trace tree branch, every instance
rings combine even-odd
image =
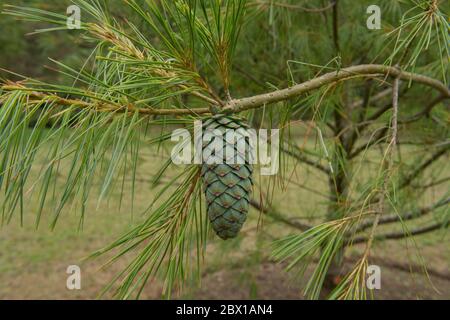
[[[46,101],[55,103],[61,106],[75,106],[81,108],[91,108],[99,111],[112,112],[137,112],[144,115],[174,115],[197,114],[205,114],[210,113],[210,108],[178,109],[166,109],[144,108],[137,108],[131,103],[125,106],[110,104],[99,101],[93,102],[89,102],[78,99],[67,99],[54,94],[39,92],[34,89],[28,88],[22,85],[16,84],[8,84],[1,87],[4,91],[22,91],[28,93],[29,97],[42,101]]]
[[[361,77],[372,77],[375,75],[385,75],[419,83],[429,86],[439,91],[446,98],[450,97],[450,90],[440,81],[423,75],[407,72],[403,72],[397,68],[381,65],[359,65],[341,69],[338,71],[331,72],[294,86],[264,94],[238,99],[234,99],[226,103],[220,112],[229,113],[237,113],[243,111],[260,107],[268,104],[286,100],[322,87],[326,85],[351,79],[356,76]],[[177,109],[137,108],[131,104],[127,106],[123,107],[114,106],[114,111],[138,111],[139,113],[153,115],[184,115],[188,114],[195,115],[211,113],[209,108]],[[16,85],[5,85],[1,88],[7,91],[19,90],[20,91],[29,91],[39,99],[43,99],[47,98],[63,105],[74,105],[82,107],[95,107],[95,103],[78,100],[70,100],[59,97],[55,95],[35,92],[35,90]]]
[[[406,119],[399,121],[399,123],[404,124],[406,124],[414,122],[421,119],[421,118],[425,116],[429,116],[430,113],[432,109],[442,101],[446,99],[445,95],[441,95],[431,101],[422,111]]]
[[[398,232],[394,232],[376,235],[374,239],[380,241],[394,239],[401,239],[423,234],[435,231],[441,229],[448,228],[449,224],[447,221],[443,223],[436,223],[428,225],[429,226],[420,227],[409,232],[400,231]],[[351,239],[347,241],[346,245],[362,243],[367,242],[370,238],[363,236],[362,237],[358,237],[351,240]]]
[[[271,208],[263,207],[260,202],[257,201],[253,199],[251,200],[250,201],[250,205],[261,212],[277,221],[282,222],[292,227],[303,231],[307,230],[311,228],[309,225],[294,221],[290,220],[286,218],[282,215]]]
[[[391,87],[380,92],[373,96],[369,96],[368,99],[367,104],[380,100],[392,94],[392,90]],[[366,100],[365,98],[356,101],[352,104],[350,108],[353,109],[361,107],[365,104]],[[389,105],[391,105],[391,101],[390,100]]]
[[[416,209],[404,214],[392,214],[381,217],[379,221],[379,225],[386,224],[403,221],[406,221],[421,217],[437,209],[450,203],[450,196],[449,198],[443,199],[431,205],[422,208]],[[363,232],[372,226],[373,220],[369,221],[366,221],[360,224],[357,228],[353,233],[359,233]]]
[[[310,8],[299,5],[284,3],[280,2],[262,1],[257,1],[248,3],[249,6],[269,6],[271,5],[282,8],[289,9],[299,10],[310,13],[319,13],[327,10],[333,7],[336,0],[333,0],[327,5],[323,7],[319,8]]]
[[[420,83],[431,87],[439,91],[446,97],[450,97],[450,91],[445,84],[435,79],[422,75],[409,72],[403,72],[397,68],[381,65],[372,64],[353,66],[336,71],[328,73],[313,79],[291,87],[255,96],[232,100],[227,103],[222,110],[224,113],[234,113],[259,107],[268,104],[286,100],[322,87],[322,86],[350,79],[356,76],[364,77],[378,75],[387,75],[391,77],[397,77],[400,79]]]
[[[420,189],[426,189],[437,186],[450,180],[450,177],[446,177],[423,185],[417,184],[418,185],[414,184],[414,186],[412,183],[412,187]]]
[[[331,173],[329,169],[317,162],[315,162],[310,159],[299,153],[282,146],[281,149],[283,152],[294,158],[299,161],[317,169],[328,175],[332,174]]]
[[[386,139],[384,139],[389,129],[389,126],[384,126],[386,127],[381,128],[374,138],[369,141],[369,142],[362,145],[357,148],[349,155],[349,159],[352,159],[359,155],[360,153],[381,142],[385,140]]]
[[[385,206],[385,198],[388,191],[388,185],[390,177],[393,164],[393,159],[396,149],[397,138],[398,128],[398,105],[399,83],[399,78],[395,78],[393,83],[392,92],[392,99],[393,113],[391,119],[391,135],[389,144],[385,152],[382,165],[386,170],[378,203],[378,210],[376,213],[376,217],[372,220],[370,225],[371,231],[367,238],[367,242],[365,251],[363,259],[367,259],[370,253],[373,241],[376,239],[376,229],[378,228],[381,217],[384,212]]]
[[[411,184],[412,181],[423,171],[445,154],[450,150],[450,144],[449,144],[435,152],[435,153],[431,155],[432,156],[420,165],[413,171],[407,176],[404,178],[400,184],[399,189],[402,189],[406,187]]]
[[[413,264],[410,262],[406,264],[380,257],[371,256],[370,259],[371,264],[375,264],[381,266],[385,266],[396,269],[406,272],[421,273],[425,273],[425,269],[427,274],[444,279],[450,280],[450,274],[445,272],[418,264]],[[347,257],[346,261],[352,262],[356,262],[359,260],[351,257]]]

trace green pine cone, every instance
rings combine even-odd
[[[205,158],[202,165],[202,176],[207,206],[207,210],[208,216],[214,230],[220,238],[225,239],[235,238],[238,234],[246,220],[250,201],[250,196],[252,189],[252,174],[253,168],[249,160],[251,148],[248,137],[237,129],[248,129],[248,125],[241,120],[235,117],[222,115],[216,115],[204,121],[203,126],[203,136],[208,132],[212,135],[211,141],[203,141],[202,146],[204,151],[207,147],[215,151],[215,147],[222,149],[222,154],[211,152],[211,156],[216,159],[221,160],[222,164],[209,164]],[[227,141],[226,136],[226,132],[230,129],[235,130],[235,141]],[[234,156],[230,157],[230,153],[226,151],[232,149],[234,149]],[[239,141],[242,147],[245,143],[245,148],[238,148]],[[232,165],[228,160],[233,159],[234,161]],[[219,139],[223,142],[217,146]],[[220,130],[215,132],[212,130]],[[218,135],[219,131],[222,135]]]

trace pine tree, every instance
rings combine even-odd
[[[402,239],[448,227],[449,192],[440,192],[437,202],[420,205],[420,198],[435,186],[447,185],[446,167],[437,164],[447,157],[450,147],[448,139],[449,100],[448,74],[449,52],[448,20],[449,2],[434,0],[381,0],[382,24],[379,30],[368,30],[366,10],[373,1],[334,0],[330,1],[161,0],[157,1],[125,0],[118,4],[124,17],[111,12],[105,0],[75,0],[82,13],[81,29],[72,33],[93,46],[93,52],[80,68],[53,61],[70,85],[23,77],[21,81],[2,80],[0,95],[0,188],[4,193],[1,218],[3,224],[10,223],[15,215],[24,220],[24,203],[31,189],[38,195],[36,225],[40,223],[44,208],[56,202],[50,226],[54,229],[68,204],[76,203],[81,210],[80,228],[84,221],[87,201],[93,194],[93,186],[100,183],[98,202],[105,201],[121,178],[132,177],[129,193],[134,198],[140,151],[145,147],[162,145],[170,140],[172,127],[183,127],[191,131],[195,120],[204,120],[210,126],[223,128],[232,124],[281,129],[280,171],[277,177],[269,179],[251,178],[253,168],[247,163],[237,167],[188,165],[168,181],[162,179],[173,166],[170,158],[158,172],[146,173],[163,185],[141,223],[92,256],[112,253],[111,263],[129,252],[134,254],[133,261],[111,282],[119,284],[115,293],[118,298],[139,297],[148,280],[160,275],[164,280],[166,297],[200,272],[211,226],[223,238],[235,237],[245,220],[249,204],[268,220],[290,227],[289,232],[278,235],[268,256],[288,264],[287,269],[302,273],[315,257],[319,259],[304,292],[311,298],[320,298],[323,286],[335,286],[329,298],[356,299],[368,297],[363,279],[370,261],[373,244],[388,239]],[[298,223],[276,208],[276,196],[272,189],[298,188],[326,198],[315,201],[313,218]],[[38,33],[51,31],[68,34],[66,12],[51,12],[35,8],[5,5],[2,13],[43,25]],[[351,271],[343,275],[342,264],[348,247],[364,242],[365,249]],[[295,174],[297,166],[313,172],[305,184],[300,184]],[[37,178],[29,175],[38,155],[46,159]],[[55,183],[64,165],[64,188],[58,190]],[[401,226],[401,232],[381,230],[394,222]],[[161,133],[148,141],[149,128],[161,128]],[[315,188],[320,180],[329,186],[325,194]],[[402,154],[406,145],[414,145],[415,153]],[[294,129],[300,127],[306,137],[295,138]],[[423,225],[415,229],[407,222],[422,221]],[[300,206],[294,209],[301,216],[307,209]],[[252,180],[257,191],[250,194]]]

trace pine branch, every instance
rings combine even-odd
[[[450,91],[445,84],[435,79],[419,74],[408,72],[404,72],[396,68],[383,65],[370,64],[368,65],[359,65],[341,69],[338,71],[331,72],[291,87],[259,95],[229,101],[225,106],[222,111],[228,113],[234,113],[246,110],[257,108],[268,104],[286,100],[309,92],[327,85],[351,79],[357,77],[372,77],[375,75],[383,75],[401,79],[401,80],[417,82],[431,87],[439,91],[446,97],[450,97]]]
[[[393,159],[396,149],[397,142],[398,138],[398,105],[399,83],[399,78],[395,78],[393,83],[392,92],[392,99],[393,113],[391,119],[391,132],[390,141],[388,146],[384,154],[381,166],[385,171],[381,188],[380,194],[380,198],[378,202],[378,211],[371,225],[371,232],[368,238],[367,244],[363,260],[368,258],[371,248],[373,241],[375,238],[375,232],[379,225],[380,221],[385,209],[385,199],[388,192],[388,188],[389,180],[392,174]]]
[[[440,158],[446,154],[450,151],[450,144],[449,144],[441,148],[434,153],[425,161],[421,164],[414,170],[412,172],[402,179],[402,181],[399,186],[399,189],[402,189],[410,185],[415,178],[422,172]]]
[[[379,225],[387,224],[397,222],[406,221],[422,217],[429,213],[433,212],[433,211],[450,203],[450,198],[446,198],[439,201],[431,205],[421,208],[419,208],[403,214],[396,214],[386,215],[380,218]],[[373,220],[371,221],[366,221],[360,224],[354,233],[360,233],[366,230],[372,226]]]
[[[450,274],[427,266],[419,264],[413,264],[410,262],[406,264],[396,261],[384,258],[371,256],[370,261],[372,263],[381,266],[387,266],[387,267],[411,273],[411,272],[420,274],[421,272],[422,274],[426,271],[427,274],[447,280],[450,280]],[[349,257],[345,260],[351,262],[356,262],[357,260],[353,258]]]
[[[374,240],[381,241],[385,240],[402,239],[414,236],[429,233],[441,229],[446,229],[449,225],[448,221],[443,223],[436,223],[414,229],[408,232],[402,231],[386,233],[377,235],[374,238]],[[348,241],[345,245],[362,243],[366,242],[370,239],[365,236],[361,236],[363,237],[358,237]]]
[[[250,201],[250,205],[261,212],[277,221],[281,222],[292,227],[303,231],[307,230],[311,228],[312,227],[306,224],[294,221],[288,219],[278,212],[274,210],[275,209],[269,207],[265,207],[259,202],[253,199],[251,200]]]
[[[450,97],[450,90],[441,82],[432,78],[418,74],[407,72],[402,72],[396,68],[379,65],[360,65],[346,68],[333,72],[328,73],[295,86],[251,97],[236,99],[229,101],[220,112],[229,113],[236,113],[247,110],[261,107],[267,104],[286,100],[312,91],[326,85],[354,78],[356,76],[371,77],[375,74],[382,75],[396,76],[404,80],[409,80],[429,86],[441,92],[444,97]],[[153,115],[180,115],[193,114],[191,115],[205,114],[210,112],[209,108],[186,109],[178,109],[136,108],[131,104],[120,109],[126,110],[129,109],[138,111],[139,113]],[[44,94],[44,96],[36,96],[41,99],[46,96],[51,96],[50,100],[56,102],[60,102],[65,105],[70,102],[74,102],[78,106],[89,107],[87,106],[96,107],[93,103],[74,101],[59,100],[52,94]],[[5,85],[1,88],[6,91],[16,90],[33,92],[35,90],[15,86]]]
[[[371,116],[366,119],[363,119],[354,125],[357,127],[354,129],[356,137],[364,132],[373,122],[379,118],[386,112],[392,108],[392,101],[388,102],[381,106],[376,106],[379,108]],[[389,89],[384,90],[373,97],[368,98],[367,104],[378,101],[383,100],[387,96],[392,94],[392,88],[387,88]],[[363,99],[355,102],[356,103],[352,104],[351,109],[354,109],[359,107],[363,107],[365,102]],[[402,96],[406,90],[402,91],[404,92],[399,92],[399,96]]]
[[[373,103],[383,99],[386,97],[391,95],[392,94],[392,90],[391,87],[380,92],[375,95],[368,98],[367,104]],[[356,101],[350,106],[350,109],[355,109],[361,107],[366,103],[365,99],[361,99]]]
[[[369,234],[365,239],[366,244],[364,252],[362,256],[357,262],[350,273],[346,275],[341,283],[335,288],[331,294],[331,298],[344,299],[366,298],[366,286],[360,282],[365,278],[368,262],[373,243],[376,238],[376,232],[385,209],[385,201],[388,190],[389,180],[392,174],[393,159],[396,147],[398,128],[398,105],[399,83],[399,78],[395,78],[392,87],[392,100],[393,112],[391,120],[389,144],[384,153],[381,164],[380,171],[383,175],[379,192],[380,195],[377,202],[378,209],[375,212],[375,217],[369,226],[371,230]],[[353,242],[349,241],[344,239],[344,247]]]
[[[365,143],[358,147],[350,154],[349,158],[352,159],[358,156],[362,152],[369,149],[369,148],[382,142],[384,137],[388,131],[388,127],[385,126],[379,130],[375,137],[371,139],[368,143]],[[447,152],[450,148],[445,148],[436,152],[436,154],[431,157],[430,162],[428,161],[418,168],[416,173],[414,173],[416,176],[430,165],[437,160]],[[408,119],[398,121],[399,124],[403,124],[410,123],[419,119],[418,114]],[[378,116],[383,113],[392,108],[390,103],[378,111],[376,114]],[[405,184],[402,188],[411,183],[406,181],[403,183]],[[403,140],[402,144],[406,144]],[[420,112],[425,114],[425,111]],[[421,117],[425,116],[423,114]],[[407,180],[407,178],[404,179]]]
[[[117,112],[121,113],[126,112],[133,113],[137,111],[139,114],[146,115],[197,115],[210,113],[210,108],[180,109],[140,108],[135,107],[135,105],[131,103],[123,106],[115,104],[93,101],[90,102],[78,99],[69,99],[61,97],[55,94],[45,92],[39,92],[32,88],[28,88],[20,84],[16,83],[13,84],[9,83],[0,88],[6,91],[17,91],[26,92],[31,99],[29,103],[33,102],[38,103],[43,101],[55,103],[60,106],[73,106],[107,112]]]
[[[292,150],[284,146],[282,146],[280,150],[297,160],[321,171],[326,174],[329,175],[331,174],[330,170],[326,167],[317,162],[314,161],[308,158],[304,155],[299,153],[299,152]]]
[[[412,185],[412,187],[422,189],[427,189],[439,185],[448,181],[450,181],[450,177],[449,176],[429,183],[423,185],[417,184]]]
[[[379,129],[378,133],[372,138],[371,137],[370,141],[358,147],[349,155],[349,159],[352,159],[356,157],[362,152],[369,149],[369,148],[382,142],[385,141],[384,136],[385,138],[387,131],[388,133],[389,127],[387,126],[382,127],[384,128]],[[392,108],[391,107],[390,105],[388,109]]]
[[[414,180],[425,170],[431,165],[438,160],[450,150],[450,144],[446,144],[445,146],[437,151],[415,169],[408,174],[402,181],[397,188],[397,192],[411,185]],[[419,187],[414,185],[414,188],[427,188],[447,181],[447,178],[444,179],[428,185],[423,186]],[[379,197],[373,197],[367,204],[373,204],[379,202]]]
[[[336,0],[332,0],[329,4],[319,8],[305,7],[301,5],[285,3],[281,2],[263,1],[257,1],[248,3],[249,6],[268,6],[266,7],[272,6],[292,10],[298,10],[303,11],[309,13],[318,13],[326,11],[332,8],[335,4]]]
[[[423,110],[412,116],[406,119],[400,120],[399,123],[404,124],[406,124],[414,122],[419,120],[426,116],[427,118],[429,115],[433,108],[441,102],[447,99],[444,95],[440,95],[427,104],[427,105]]]

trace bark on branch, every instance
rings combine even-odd
[[[287,88],[263,94],[245,98],[231,100],[223,108],[222,112],[234,113],[259,107],[264,105],[289,99],[319,88],[323,86],[359,76],[364,77],[378,75],[385,75],[407,81],[409,80],[429,86],[441,92],[443,96],[450,98],[450,90],[441,82],[435,79],[425,76],[408,72],[404,72],[396,68],[383,65],[367,64],[369,65],[361,65],[345,68],[338,71],[331,72],[297,85]]]
[[[222,108],[221,112],[228,113],[237,113],[243,111],[260,107],[268,104],[286,100],[309,92],[327,85],[351,79],[357,77],[371,77],[378,75],[383,75],[424,84],[439,91],[445,99],[450,98],[450,90],[441,81],[422,75],[409,72],[404,72],[396,68],[383,65],[368,64],[354,66],[331,72],[302,83],[291,87],[267,93],[244,98],[231,100]],[[36,92],[36,90],[17,85],[6,84],[1,88],[6,91],[16,91],[14,90],[29,92],[32,97],[41,100],[49,100],[62,105],[74,105],[74,106],[95,108],[98,106],[102,107],[106,111],[138,112],[142,114],[153,115],[187,115],[185,114],[197,115],[210,113],[210,108],[177,109],[139,108],[131,104],[124,106],[113,105],[109,106],[98,102],[89,102],[81,100],[71,99],[65,99],[50,93]]]

